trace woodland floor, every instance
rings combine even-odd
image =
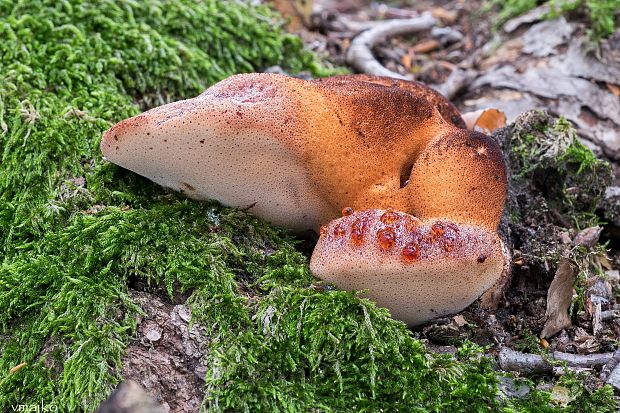
[[[585,16],[573,13],[552,19],[544,16],[549,12],[548,6],[540,6],[524,14],[500,22],[497,8],[484,9],[488,2],[455,0],[437,1],[393,1],[384,3],[355,0],[317,0],[310,24],[293,30],[301,35],[307,47],[343,66],[347,66],[346,53],[352,39],[362,30],[381,20],[412,18],[430,10],[444,32],[437,35],[427,32],[395,37],[383,42],[372,50],[382,65],[390,70],[428,84],[442,84],[454,69],[464,71],[467,79],[452,100],[463,113],[489,108],[497,108],[505,113],[509,124],[519,115],[531,109],[543,109],[554,116],[563,116],[573,124],[583,144],[612,166],[612,181],[606,197],[608,202],[616,202],[620,177],[620,29],[597,46],[588,39],[588,22]],[[572,319],[573,325],[546,339],[538,338],[544,325],[548,290],[553,277],[553,270],[543,274],[525,265],[515,265],[513,279],[497,311],[490,313],[475,305],[455,317],[439,320],[416,331],[429,345],[443,351],[456,351],[452,346],[466,338],[482,345],[490,345],[492,354],[500,345],[527,352],[558,351],[579,354],[592,354],[615,351],[620,337],[618,278],[620,255],[617,221],[602,219],[601,243],[606,243],[609,261],[604,264],[605,276],[592,281],[584,293],[585,309]],[[608,312],[602,326],[595,326],[593,305],[601,299]],[[591,387],[601,385],[597,369],[587,369]]]
[[[557,198],[575,200],[587,198],[589,192],[580,198],[579,187],[573,184],[580,171],[568,171],[562,162],[555,166],[542,165],[550,159],[523,154],[523,158],[541,165],[513,164],[513,174],[519,175],[519,167],[532,167],[527,189],[515,183],[511,189],[509,206],[501,229],[514,245],[512,281],[499,301],[497,311],[484,310],[476,303],[460,314],[433,322],[413,330],[414,336],[423,340],[431,351],[453,354],[470,341],[484,346],[490,356],[497,356],[503,347],[531,354],[549,354],[554,351],[582,356],[615,353],[611,360],[571,369],[584,374],[578,377],[589,390],[600,389],[605,382],[605,374],[619,362],[620,314],[619,274],[620,259],[620,107],[620,30],[593,49],[587,38],[587,20],[577,14],[553,20],[543,18],[544,11],[537,10],[499,25],[494,24],[495,11],[483,11],[483,1],[441,1],[389,2],[389,6],[358,0],[315,0],[316,11],[310,18],[310,28],[298,27],[292,30],[303,38],[306,47],[327,58],[337,66],[347,66],[345,54],[353,37],[369,22],[389,18],[416,17],[419,12],[431,10],[443,28],[451,28],[434,37],[428,33],[393,38],[375,48],[374,53],[385,67],[429,84],[442,84],[456,68],[464,72],[467,79],[452,99],[463,113],[488,108],[496,108],[506,113],[509,122],[527,123],[517,116],[534,108],[544,109],[556,117],[562,115],[574,125],[583,144],[611,165],[610,181],[587,189],[592,192],[611,184],[602,201],[598,196],[596,204],[583,207],[572,205],[562,209],[552,201]],[[99,222],[93,241],[75,237],[77,244],[92,242],[120,263],[119,273],[128,274],[128,299],[144,311],[137,320],[137,328],[123,354],[121,376],[141,384],[163,407],[163,411],[185,412],[198,411],[205,395],[205,377],[218,385],[214,396],[232,389],[227,400],[234,404],[235,391],[243,392],[246,386],[252,386],[251,380],[242,383],[243,378],[265,376],[260,385],[267,389],[289,389],[289,377],[279,383],[282,387],[269,387],[272,367],[265,361],[257,371],[237,369],[227,358],[242,352],[263,355],[260,339],[271,340],[270,347],[287,351],[288,338],[266,333],[278,303],[284,309],[282,317],[293,324],[299,310],[299,325],[311,311],[319,315],[324,308],[320,297],[304,308],[306,301],[292,309],[276,300],[305,298],[328,286],[316,285],[308,274],[301,274],[312,281],[294,291],[295,295],[278,283],[279,277],[286,281],[304,266],[294,254],[299,251],[309,257],[313,247],[312,240],[298,240],[294,247],[270,229],[253,231],[254,220],[241,230],[264,243],[259,248],[239,235],[231,235],[226,226],[238,219],[236,211],[222,213],[215,207],[182,206],[178,213],[186,219],[175,219],[177,197],[157,192],[152,222],[160,220],[164,223],[151,225],[150,215],[142,222],[137,214],[150,210],[149,184],[128,185],[138,201],[126,201],[132,208],[122,203],[109,214],[96,215],[107,207],[105,200],[80,210],[86,216],[64,232],[59,232],[59,239],[71,239],[71,230],[81,234]],[[115,240],[118,236],[113,225],[135,229],[137,239],[128,231],[127,243],[139,240],[144,251],[129,251],[120,257],[127,260],[127,266],[143,267],[154,273],[167,265],[163,251],[171,256],[178,253],[158,245],[160,233],[168,231],[166,240],[181,250],[191,243],[202,245],[193,238],[181,239],[174,230],[184,224],[189,235],[195,229],[187,216],[197,216],[198,227],[204,225],[208,230],[203,241],[230,235],[230,245],[208,244],[207,252],[214,255],[212,273],[219,274],[220,256],[210,250],[221,248],[220,254],[233,256],[238,293],[253,311],[250,325],[256,321],[256,331],[247,333],[244,325],[214,326],[191,322],[188,296],[197,285],[190,282],[179,288],[182,278],[165,286],[161,278],[151,284],[151,273],[141,279],[139,271],[125,271],[124,262],[113,254],[116,249],[123,251],[123,242],[105,249],[97,243],[99,237]],[[552,280],[563,272],[557,269],[560,254],[568,250],[575,261],[587,263],[579,271],[578,287],[570,291],[571,324],[546,338],[539,338],[547,320],[547,303]],[[547,379],[520,384],[508,378],[502,382],[502,390],[506,396],[518,398],[537,388],[550,393],[554,406],[567,406],[573,401],[567,389],[556,382],[556,378],[567,373],[564,369],[527,372],[532,363],[516,372],[528,378],[543,376]],[[219,328],[232,337],[221,343],[238,343],[230,353],[211,345],[208,332]],[[72,177],[59,195],[69,199],[87,188],[84,177]],[[602,166],[586,156],[577,163],[592,166],[589,177],[594,179],[599,170],[606,171]],[[267,261],[283,266],[268,276],[256,269]],[[505,144],[511,139],[510,133],[520,133],[518,126],[493,135]],[[46,340],[39,354],[51,353],[61,346],[51,338]],[[141,179],[113,169],[114,181],[126,182]],[[105,409],[118,402],[118,393],[101,407],[101,412],[122,411]],[[148,95],[142,96],[142,107],[155,106],[154,92],[151,102]],[[269,243],[273,237],[288,248],[280,251]],[[138,232],[152,230],[156,236],[145,241]],[[552,186],[555,178],[562,181],[561,195]],[[220,370],[208,360],[230,363]],[[62,370],[47,360],[44,368],[54,371]],[[264,286],[255,277],[263,276],[274,285]],[[607,249],[606,255],[593,247],[597,241]],[[338,315],[349,314],[344,299]],[[600,225],[603,231],[594,235],[587,230]],[[245,375],[237,382],[223,374]],[[110,192],[110,199],[126,190],[121,186],[119,190]],[[236,262],[236,254],[245,259],[251,256],[251,262]],[[567,135],[540,132],[548,138]],[[215,311],[221,323],[228,315]],[[20,387],[17,379],[5,388]],[[142,185],[147,189],[144,194],[134,189]],[[279,366],[288,367],[288,360],[283,358]],[[195,300],[206,308],[211,304],[201,303],[199,294]],[[236,303],[230,303],[231,313],[237,310]],[[206,225],[198,220],[208,214]],[[306,376],[302,377],[300,386],[306,386]],[[190,261],[193,251],[182,257]],[[343,355],[355,354],[348,347]],[[161,406],[146,411],[161,412]],[[585,242],[585,251],[579,249],[580,242]],[[270,67],[270,71],[281,71],[280,67]],[[296,360],[305,360],[299,351]],[[191,262],[186,272],[192,276]],[[178,270],[172,260],[172,273]],[[556,174],[550,181],[545,174]],[[63,255],[52,250],[49,255]],[[245,271],[243,265],[254,266]],[[222,279],[230,276],[222,271]],[[281,401],[278,394],[272,400]],[[215,350],[223,354],[209,354]],[[140,392],[133,388],[129,393]]]
[[[307,47],[339,66],[347,66],[346,53],[352,38],[371,22],[386,19],[417,17],[421,12],[431,10],[442,28],[451,28],[447,39],[427,32],[392,38],[372,50],[386,68],[428,84],[442,84],[456,67],[464,72],[467,79],[452,100],[463,113],[480,109],[495,108],[505,112],[509,124],[519,115],[531,109],[544,109],[554,116],[564,116],[574,125],[583,143],[599,157],[611,163],[613,174],[612,188],[620,185],[620,110],[620,86],[620,31],[588,51],[587,20],[579,15],[554,19],[544,19],[545,8],[539,8],[498,25],[493,10],[482,11],[484,2],[455,0],[449,1],[390,2],[389,6],[360,0],[317,0],[309,27],[295,27],[291,31],[300,35]],[[547,293],[555,272],[554,264],[543,259],[542,270],[530,267],[527,262],[520,262],[520,251],[514,251],[515,263],[513,277],[496,311],[483,310],[477,303],[456,316],[438,320],[413,331],[433,351],[452,353],[466,340],[488,347],[490,355],[498,355],[501,346],[536,355],[556,351],[580,355],[596,355],[615,351],[620,337],[620,325],[618,295],[618,269],[620,265],[620,240],[616,237],[618,228],[612,221],[603,226],[601,242],[606,242],[609,260],[601,267],[606,276],[589,279],[586,290],[573,293],[583,295],[584,309],[572,318],[572,325],[545,339],[539,337],[546,320]],[[146,329],[154,328],[158,336],[166,328],[177,347],[149,354],[155,364],[165,365],[182,355],[192,358],[195,371],[179,375],[168,371],[166,383],[158,383],[157,374],[139,377],[148,343],[133,345],[127,357],[124,376],[135,379],[150,389],[161,388],[153,394],[162,400],[172,393],[184,399],[189,407],[199,403],[200,395],[186,392],[188,382],[196,386],[205,369],[200,360],[200,344],[178,317],[171,325],[161,314],[176,314],[182,306],[155,301],[145,307],[152,321],[139,327],[141,335],[147,335]],[[586,386],[591,389],[602,387],[601,364],[572,369],[582,373]],[[600,301],[607,317],[595,326],[595,304]],[[538,222],[534,216],[530,227],[544,234],[546,222]],[[573,240],[579,231],[565,227],[564,237]],[[505,392],[518,396],[523,389],[507,386]],[[303,248],[308,256],[314,244],[309,239]],[[547,390],[554,386],[551,381],[541,385]],[[553,393],[559,403],[563,403],[560,393]],[[267,70],[280,71],[278,66]],[[162,292],[161,300],[168,301]]]

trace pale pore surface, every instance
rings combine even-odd
[[[450,221],[436,219],[421,221],[411,215],[396,211],[366,210],[332,221],[321,229],[321,236],[312,256],[310,267],[314,275],[345,290],[368,290],[364,295],[390,310],[393,316],[411,325],[417,325],[437,317],[459,312],[469,305],[496,282],[502,273],[505,263],[501,242],[497,234],[484,228],[468,225],[460,225]],[[416,254],[408,260],[404,253],[407,248],[415,248]]]
[[[191,146],[196,144],[196,135],[179,132],[166,138],[167,144],[174,145],[183,154],[172,168],[169,146],[157,145],[142,139],[127,140],[114,154],[114,163],[138,173],[165,187],[180,191],[194,199],[216,199],[226,205],[249,209],[253,213],[277,225],[285,226],[299,232],[308,229],[308,223],[315,227],[319,227],[321,219],[329,212],[315,213],[327,209],[320,197],[316,195],[306,175],[306,168],[290,150],[268,136],[250,131],[239,131],[237,136],[218,136],[217,132],[203,142],[203,151],[190,150]],[[136,151],[147,152],[138,164],[131,155]],[[206,150],[219,156],[206,157],[202,155]],[[234,140],[236,149],[231,152],[229,140]]]

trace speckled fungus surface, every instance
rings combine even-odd
[[[106,159],[196,199],[215,199],[229,206],[242,207],[274,223],[299,231],[317,229],[338,217],[343,209],[360,211],[325,226],[310,264],[314,274],[347,289],[368,289],[367,295],[392,310],[395,316],[413,325],[437,316],[461,310],[472,302],[500,277],[505,259],[496,230],[504,207],[507,182],[503,158],[497,143],[486,135],[462,129],[464,123],[455,107],[439,94],[418,83],[361,75],[307,81],[273,74],[235,75],[217,84],[196,98],[165,105],[124,121],[107,131],[100,145]],[[392,213],[399,219],[388,226],[382,219]],[[434,228],[442,228],[442,235],[433,239]],[[395,238],[389,249],[381,247],[390,243],[391,230]]]
[[[341,289],[368,290],[367,294],[380,305],[389,308],[393,316],[413,325],[441,316],[458,312],[470,304],[495,283],[504,269],[505,263],[500,238],[493,232],[476,226],[458,225],[453,222],[441,219],[430,219],[422,221],[409,214],[388,210],[371,209],[357,212],[332,221],[321,229],[321,237],[313,253],[310,270],[318,277],[334,283]]]

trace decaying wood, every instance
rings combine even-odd
[[[499,355],[499,363],[501,368],[506,371],[514,371],[527,376],[542,375],[560,375],[564,374],[564,368],[560,366],[555,366],[551,361],[560,361],[565,362],[567,367],[573,369],[593,369],[602,368],[607,365],[614,356],[614,353],[598,353],[585,355],[573,354],[556,351],[545,356],[534,354],[524,353],[507,348],[501,348]]]
[[[391,37],[399,35],[408,34],[429,30],[435,25],[436,21],[434,17],[429,13],[425,13],[418,17],[409,19],[400,19],[388,20],[369,29],[363,32],[354,38],[346,55],[347,63],[359,71],[368,74],[380,76],[385,76],[408,80],[410,79],[398,73],[392,71],[386,68],[377,61],[372,52],[372,48],[377,44]]]
[[[599,336],[603,330],[602,318],[601,303],[599,302],[595,304],[594,305],[594,310],[592,318],[592,323],[593,333],[595,336]]]
[[[515,371],[527,376],[542,375],[549,375],[553,374],[553,366],[546,361],[541,355],[523,353],[503,347],[499,354],[499,364],[503,371]]]

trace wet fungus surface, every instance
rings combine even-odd
[[[464,124],[456,108],[438,93],[418,83],[361,75],[354,75],[307,81],[273,74],[245,74],[225,79],[195,98],[159,107],[113,126],[104,136],[100,146],[106,159],[196,199],[215,199],[226,205],[243,208],[278,225],[300,232],[311,229],[321,233],[310,267],[315,275],[346,289],[368,290],[366,294],[391,310],[394,316],[414,325],[464,308],[490,287],[503,271],[505,259],[496,230],[504,207],[507,183],[503,156],[496,142],[486,135],[462,129]]]

